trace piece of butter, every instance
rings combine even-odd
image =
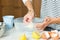
[[[32,32],[32,38],[36,39],[40,39],[40,37],[41,37],[39,32]]]
[[[27,38],[25,34],[23,34],[19,40],[27,40]]]

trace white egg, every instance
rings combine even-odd
[[[58,30],[51,30],[51,32],[59,33],[58,32]]]
[[[58,34],[60,39],[60,32]]]
[[[46,37],[49,38],[50,36],[48,32],[45,32]]]

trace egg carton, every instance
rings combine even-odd
[[[38,40],[60,40],[60,31],[54,30],[50,31],[44,31],[40,32],[41,38]],[[37,39],[30,38],[30,40],[35,40]]]

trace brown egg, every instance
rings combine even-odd
[[[58,33],[58,30],[51,30],[51,32]]]
[[[41,38],[46,38],[46,35],[43,33],[41,36]]]
[[[49,40],[53,40],[51,37]]]
[[[52,39],[54,40],[59,40],[59,36],[57,36]]]
[[[49,39],[50,40],[60,40],[58,39],[60,38],[57,37]]]
[[[58,35],[58,31],[54,30],[50,32],[49,33],[49,34],[51,38],[60,37]]]
[[[59,37],[57,36],[53,38],[48,39],[51,40],[59,40]]]
[[[39,39],[42,40],[49,40],[47,39]]]
[[[48,32],[43,32],[41,36],[41,38],[46,39],[50,38],[50,36]]]
[[[48,40],[56,40],[52,38],[50,39]],[[57,40],[59,40],[58,38]]]
[[[59,37],[60,39],[60,32],[58,32]]]

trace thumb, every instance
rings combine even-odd
[[[49,16],[48,18],[47,16],[44,20],[44,21],[49,22],[50,20]]]

